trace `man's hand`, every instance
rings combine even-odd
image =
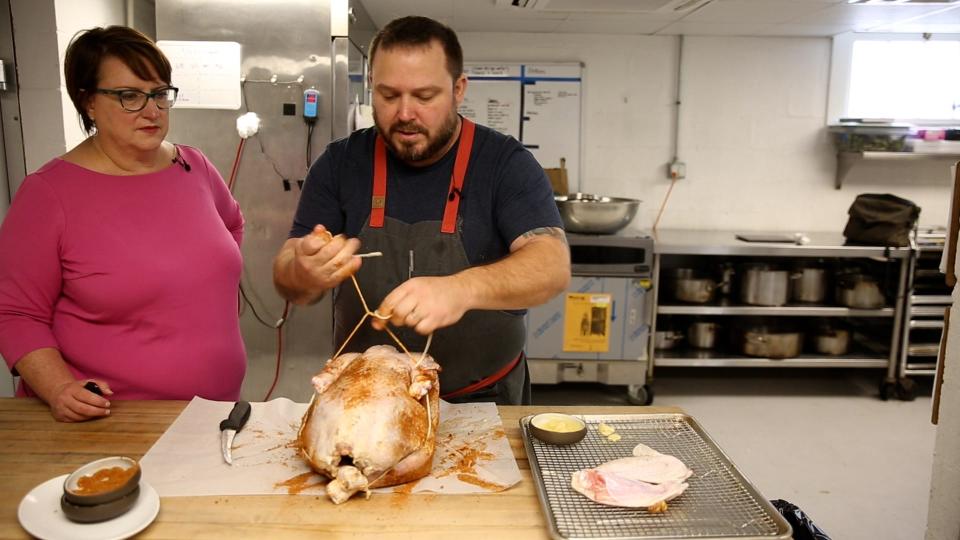
[[[496,310],[523,309],[545,303],[568,286],[570,279],[570,257],[563,229],[548,227],[531,230],[511,242],[510,254],[497,262],[471,267],[450,276],[436,277],[417,277],[404,282],[388,294],[377,309],[377,313],[388,317],[392,325],[413,327],[419,334],[426,335],[438,329],[455,324],[470,310]],[[383,329],[387,321],[374,319],[373,328]]]
[[[64,383],[57,387],[50,399],[49,404],[52,416],[57,420],[63,422],[79,422],[99,417],[110,415],[110,402],[106,399],[85,388],[84,385],[89,382],[95,382],[106,396],[114,394],[106,382],[101,380],[87,379],[85,380],[75,380]]]
[[[385,316],[390,315],[389,322],[396,326],[409,326],[422,335],[427,335],[440,328],[450,326],[459,321],[467,310],[467,292],[460,277],[455,275],[442,277],[415,277],[401,284],[387,295],[376,311]],[[373,318],[373,327],[382,330],[386,325],[386,321]]]
[[[287,298],[299,304],[308,304],[320,298],[325,291],[337,286],[360,269],[361,259],[353,256],[361,245],[358,239],[348,239],[342,235],[333,236],[321,225],[317,225],[312,232],[303,237],[288,240],[277,259],[275,266],[275,283],[279,291]]]

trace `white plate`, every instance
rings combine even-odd
[[[130,510],[118,517],[98,523],[83,524],[70,521],[63,513],[60,506],[60,498],[63,492],[63,482],[68,475],[61,475],[39,485],[29,492],[21,502],[18,511],[18,519],[23,528],[33,536],[46,540],[66,539],[73,540],[118,540],[130,537],[146,528],[157,516],[161,504],[157,491],[145,481],[140,481],[140,495]]]

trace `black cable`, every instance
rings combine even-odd
[[[308,122],[307,138],[306,143],[306,167],[308,172],[311,166],[312,142],[312,138],[314,130],[314,122]]]
[[[281,319],[279,323],[270,323],[266,321],[260,316],[252,302],[249,299],[246,294],[242,283],[241,282],[239,289],[244,302],[248,306],[249,306],[256,320],[267,327],[273,329],[282,327],[285,322],[285,319]]]
[[[262,140],[259,136],[259,130],[254,136],[256,139],[260,148],[261,152],[271,165],[277,176],[283,179],[288,178],[280,172],[276,162],[272,158],[266,151]],[[246,90],[245,81],[241,83],[242,100],[245,112],[250,112],[248,104],[248,98],[246,94]]]

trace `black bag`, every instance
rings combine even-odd
[[[889,194],[860,194],[855,200],[848,210],[849,218],[843,233],[849,243],[898,247],[905,247],[909,245],[909,239],[920,212],[920,207],[911,201]]]
[[[779,499],[770,501],[775,508],[786,520],[792,527],[794,540],[831,540],[829,536],[810,519],[800,508],[786,500]]]

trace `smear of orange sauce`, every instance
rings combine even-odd
[[[450,457],[456,460],[448,466],[445,466],[443,471],[438,474],[439,477],[447,476],[456,473],[476,474],[475,468],[478,461],[483,460],[492,460],[495,456],[490,452],[485,451],[485,447],[477,448],[472,448],[468,445],[465,445],[455,450]]]
[[[305,490],[314,487],[319,487],[326,484],[326,479],[313,472],[305,472],[289,479],[275,484],[274,488],[286,488],[289,495],[295,495],[299,494]],[[310,483],[311,479],[315,482]]]
[[[490,491],[497,492],[503,491],[508,488],[506,486],[487,481],[482,479],[477,476],[470,474],[464,474],[462,473],[457,475],[457,479],[462,482],[474,485]]]
[[[402,494],[411,494],[413,490],[420,481],[414,481],[393,487],[393,493]]]

